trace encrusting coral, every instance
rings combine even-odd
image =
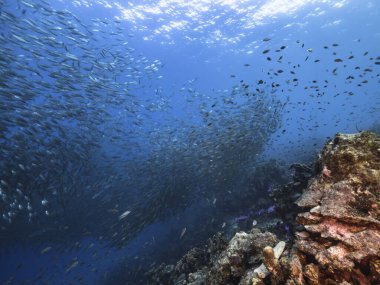
[[[300,256],[304,256],[302,264],[306,284],[339,284],[343,282],[347,284],[375,284],[380,282],[378,268],[380,253],[380,138],[373,133],[365,132],[353,135],[337,134],[334,139],[327,143],[321,153],[316,165],[316,168],[322,171],[320,175],[312,179],[307,189],[296,203],[305,211],[297,216],[298,223],[304,226],[305,232],[297,233],[294,247]],[[328,176],[324,173],[329,169]]]

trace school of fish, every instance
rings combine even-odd
[[[323,77],[302,83],[297,75],[303,64],[322,64],[325,59],[314,56],[317,47],[307,47],[301,40],[274,48],[270,37],[262,38],[258,56],[269,63],[275,63],[282,67],[264,70],[261,77],[250,80],[241,79],[235,74],[230,74],[231,88],[206,94],[197,90],[197,79],[190,79],[176,92],[182,96],[193,116],[189,119],[175,117],[171,91],[161,86],[161,70],[166,64],[159,59],[148,59],[128,42],[135,36],[124,28],[119,20],[91,19],[82,20],[68,10],[56,10],[45,0],[0,0],[0,233],[4,242],[55,241],[75,248],[82,237],[91,236],[115,246],[123,247],[149,225],[173,216],[201,200],[211,208],[223,209],[249,192],[248,182],[236,183],[243,177],[248,177],[268,143],[287,132],[287,126],[292,122],[291,111],[306,108],[309,98],[319,106],[316,111],[323,114],[327,107],[326,92],[335,82],[331,78],[343,74],[345,83],[359,90],[367,85],[380,83],[380,57],[365,50],[359,55],[353,54],[337,55],[338,43],[323,44],[319,49],[330,53],[329,67]],[[306,116],[300,119],[296,140],[301,137],[303,131],[316,129],[321,126]],[[227,223],[215,217],[211,217],[199,228],[199,233],[206,233],[216,221],[223,229]],[[285,51],[295,47],[303,51],[299,62],[292,62],[286,58]],[[186,240],[193,233],[194,227],[185,225],[176,235],[177,240]],[[349,87],[330,96],[344,96],[348,106],[355,93]],[[300,89],[308,93],[308,98],[294,103],[289,96]],[[380,110],[380,100],[365,111],[376,118]],[[80,264],[75,258],[66,268],[67,273]],[[353,63],[358,56],[365,59],[365,67]],[[335,126],[341,122],[338,112],[331,122]],[[246,62],[241,68],[255,69],[254,63]],[[49,246],[41,250],[41,255],[54,250]],[[289,151],[289,146],[279,145],[285,151]],[[314,147],[318,140],[313,140]]]

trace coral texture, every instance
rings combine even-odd
[[[353,135],[337,134],[334,139],[327,143],[323,149],[315,167],[321,173],[312,179],[307,189],[296,203],[305,211],[297,216],[297,222],[304,226],[305,231],[297,233],[294,247],[297,255],[304,256],[301,262],[304,280],[301,284],[343,284],[379,284],[380,230],[380,138],[372,133],[365,132]],[[287,284],[299,284],[299,276],[291,276]]]

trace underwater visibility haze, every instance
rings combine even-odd
[[[0,284],[150,284],[149,271],[163,263],[174,263],[191,248],[202,245],[218,231],[230,239],[237,231],[261,224],[259,219],[271,219],[281,214],[268,196],[274,188],[290,181],[290,169],[314,160],[326,141],[338,133],[353,133],[369,130],[380,133],[380,2],[355,0],[144,0],[117,1],[109,0],[0,0]],[[274,226],[279,235],[288,236],[293,229],[283,220]]]

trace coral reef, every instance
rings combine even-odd
[[[292,225],[291,237],[285,242],[278,239],[275,234],[255,228],[247,232],[237,232],[228,243],[221,234],[216,235],[204,249],[192,249],[175,266],[161,265],[162,278],[156,273],[154,284],[205,284],[209,285],[226,284],[248,285],[265,284],[285,284],[289,285],[312,284],[358,284],[363,285],[380,283],[380,137],[371,132],[363,132],[352,135],[337,134],[334,139],[326,143],[315,164],[314,170],[307,166],[299,165],[291,166],[295,171],[292,182],[271,191],[269,195],[274,201],[278,212],[284,222]]]
[[[270,273],[271,275],[272,284],[278,284],[280,280],[283,280],[283,276],[282,271],[279,265],[279,259],[284,250],[286,245],[284,241],[280,241],[274,248],[268,246],[263,249],[263,262],[259,267],[254,270],[253,275],[248,275],[252,278],[248,284],[252,284],[254,285],[263,283],[263,279],[267,277]]]
[[[267,232],[263,233],[257,229],[253,229],[248,233],[242,232],[236,233],[234,237],[230,241],[225,251],[224,251],[216,257],[212,267],[210,268],[209,273],[206,279],[206,284],[214,285],[221,284],[228,284],[232,282],[238,282],[245,274],[245,273],[250,266],[259,260],[257,255],[260,255],[264,247],[268,245],[273,245],[277,242],[277,238],[272,234]]]
[[[328,142],[323,149],[316,164],[316,171],[321,174],[312,178],[307,189],[295,204],[305,210],[297,216],[297,222],[303,226],[305,230],[297,233],[294,246],[296,258],[300,260],[303,277],[303,284],[379,284],[380,236],[380,138],[372,133],[365,132],[353,135],[337,134],[334,139]],[[298,275],[288,279],[288,284],[297,284]]]
[[[261,262],[261,256],[264,249],[269,246],[274,246],[279,242],[274,234],[267,232],[262,232],[258,229],[252,229],[249,233],[241,232],[236,233],[232,239],[227,243],[219,233],[209,240],[208,245],[203,249],[192,249],[179,261],[173,270],[174,266],[162,264],[148,273],[151,280],[151,284],[193,284],[207,284],[211,285],[226,284],[238,284],[242,279],[241,285],[248,284],[243,282],[251,273],[248,269],[256,268]]]

